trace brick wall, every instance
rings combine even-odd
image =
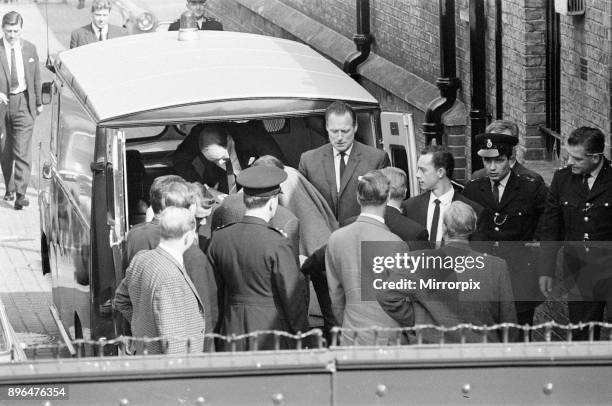
[[[606,134],[610,133],[610,68],[610,49],[611,4],[610,0],[588,0],[585,15],[580,17],[562,16],[561,21],[561,132],[565,137],[576,127],[588,125],[600,128]]]

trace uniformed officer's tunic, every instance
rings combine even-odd
[[[299,271],[294,254],[287,238],[263,220],[253,216],[245,216],[241,221],[216,230],[213,234],[209,249],[209,257],[219,278],[219,293],[222,298],[220,317],[222,321],[220,333],[225,335],[242,334],[259,330],[280,330],[294,333],[307,330],[307,304],[306,287],[303,275]],[[268,335],[259,339],[258,349],[274,349],[274,340],[272,336]],[[247,349],[245,340],[237,344],[237,350]]]
[[[223,31],[223,26],[221,22],[212,17],[204,16],[201,23],[199,27],[200,30],[214,30]],[[180,27],[180,18],[169,25],[168,31],[178,31]]]
[[[609,160],[604,159],[603,165],[590,190],[583,183],[582,175],[572,173],[571,167],[564,168],[555,172],[547,199],[547,203],[542,223],[541,236],[543,246],[540,269],[542,275],[553,276],[555,271],[555,261],[557,250],[561,244],[564,246],[563,253],[564,276],[567,282],[577,282],[581,298],[571,297],[568,303],[572,322],[593,320],[586,313],[586,309],[575,311],[575,308],[580,306],[576,299],[591,301],[599,301],[597,313],[603,312],[604,303],[608,300],[608,313],[612,295],[612,247],[612,203],[612,168]],[[601,313],[595,319],[601,319]]]
[[[486,243],[474,244],[486,252],[489,252],[506,260],[509,268],[518,313],[535,308],[543,298],[539,290],[538,275],[536,267],[536,255],[532,248],[525,246],[525,242],[534,241],[534,235],[545,206],[546,186],[542,183],[527,175],[518,175],[511,171],[500,202],[496,202],[492,190],[492,183],[489,177],[472,180],[466,185],[464,196],[478,203],[484,207],[478,219],[477,230],[472,239],[478,241],[486,241]]]

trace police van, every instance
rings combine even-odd
[[[278,143],[290,166],[297,167],[301,153],[327,142],[323,112],[332,101],[343,100],[355,109],[359,124],[357,140],[387,150],[394,165],[406,169],[410,179],[410,194],[417,191],[415,145],[411,116],[399,113],[381,113],[379,104],[373,96],[336,66],[306,45],[288,40],[236,32],[202,31],[180,41],[177,32],[159,32],[125,37],[91,44],[60,53],[54,64],[55,80],[43,85],[44,102],[51,105],[50,155],[42,158],[39,196],[43,273],[51,273],[55,320],[64,338],[111,338],[117,335],[111,304],[115,290],[123,275],[122,260],[126,232],[139,220],[137,205],[139,201],[147,201],[149,188],[155,177],[173,173],[172,155],[192,125],[202,122],[226,123],[259,120]]]

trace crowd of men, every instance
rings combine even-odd
[[[165,346],[155,341],[134,347],[134,351],[169,352],[294,348],[295,341],[268,333],[274,331],[296,334],[318,326],[328,333],[333,326],[343,327],[342,344],[378,344],[397,339],[394,333],[361,330],[374,327],[408,327],[425,324],[449,327],[463,323],[479,326],[514,323],[519,326],[534,324],[534,309],[550,295],[559,247],[564,246],[560,262],[569,281],[576,281],[568,302],[571,323],[601,321],[611,296],[611,279],[604,265],[612,249],[590,241],[610,241],[612,189],[607,186],[612,174],[611,163],[603,156],[604,136],[598,129],[583,127],[572,132],[568,139],[569,167],[556,172],[550,187],[516,162],[517,127],[508,121],[494,122],[477,140],[484,167],[460,192],[453,185],[454,157],[442,147],[428,147],[418,158],[417,176],[422,193],[407,199],[407,173],[391,165],[385,152],[355,141],[358,126],[354,110],[344,102],[333,102],[324,114],[329,143],[301,155],[299,170],[283,165],[283,153],[259,122],[196,125],[174,154],[175,175],[157,177],[150,189],[151,218],[128,232],[125,259],[126,274],[116,293],[115,306],[124,316],[135,337],[165,337]],[[363,242],[399,244],[413,256],[450,258],[460,265],[459,258],[481,258],[482,267],[468,270],[438,265],[426,271],[436,276],[433,283],[474,284],[478,289],[405,288],[407,281],[423,278],[424,273],[392,267],[384,275],[388,288],[378,290],[364,283]],[[420,337],[425,342],[439,342],[441,331],[429,330]],[[489,342],[502,340],[502,330],[487,332]],[[462,339],[482,341],[482,332],[470,331]],[[447,341],[460,341],[459,332],[450,330],[443,338]],[[314,313],[309,292],[311,282],[319,308]],[[213,341],[212,331],[234,339]],[[518,327],[509,337],[519,340],[524,332]],[[586,330],[574,330],[575,339],[585,338]],[[405,334],[406,343],[415,341],[415,334]],[[235,134],[253,134],[253,139]]]

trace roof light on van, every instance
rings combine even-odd
[[[196,19],[194,13],[188,10],[181,14],[178,38],[179,41],[188,41],[197,39],[199,36],[199,31],[196,23]]]

